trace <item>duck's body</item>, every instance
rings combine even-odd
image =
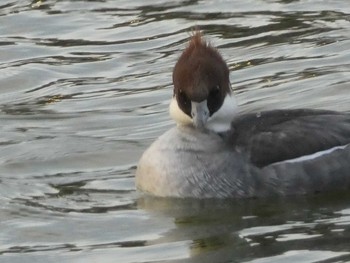
[[[295,195],[350,188],[350,114],[330,111],[312,110],[279,110],[240,115],[236,113],[236,106],[230,88],[227,68],[217,51],[201,40],[200,34],[196,33],[189,46],[180,58],[174,70],[174,97],[171,104],[171,115],[179,124],[158,138],[143,155],[139,163],[136,175],[136,184],[139,189],[152,195],[168,197],[219,198],[234,198],[257,197],[275,195]]]
[[[263,112],[258,115],[249,115],[241,116],[232,123],[234,128],[233,133],[219,135],[213,132],[196,129],[190,126],[182,126],[174,127],[157,139],[143,155],[139,163],[136,178],[137,187],[149,194],[160,196],[206,198],[236,198],[257,197],[275,195],[295,195],[345,189],[350,189],[350,115],[331,112],[305,111],[309,114],[303,115],[301,111],[284,111],[280,112]],[[276,118],[272,115],[282,113],[286,116],[287,121]],[[314,134],[310,132],[310,127],[317,128]]]

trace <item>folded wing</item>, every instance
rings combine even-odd
[[[224,135],[238,151],[245,151],[248,155],[252,163],[259,167],[263,167],[274,163],[293,159],[323,151],[339,146],[350,144],[350,114],[330,111],[316,110],[278,110],[262,112],[255,114],[251,114],[243,115],[235,119],[232,123],[232,129],[229,134]]]

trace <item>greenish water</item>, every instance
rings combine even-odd
[[[146,198],[135,191],[134,175],[137,162],[143,151],[160,135],[174,125],[168,116],[168,104],[172,94],[172,69],[194,26],[199,26],[213,45],[217,46],[230,67],[232,85],[242,112],[264,109],[285,108],[317,108],[350,111],[350,6],[347,0],[319,0],[281,1],[259,0],[237,1],[72,1],[48,0],[44,1],[7,0],[0,2],[0,262],[268,262],[350,262],[350,194],[343,193],[310,197],[270,200],[220,201],[170,200]]]

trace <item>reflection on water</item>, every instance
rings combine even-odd
[[[134,171],[140,155],[153,140],[173,125],[167,114],[168,103],[172,93],[171,70],[195,25],[200,26],[209,40],[219,48],[230,67],[232,84],[242,112],[262,109],[307,107],[349,111],[350,31],[350,6],[346,0],[320,1],[209,1],[155,1],[148,3],[141,1],[63,1],[49,0],[21,1],[7,0],[0,4],[0,219],[0,250],[1,262],[267,262],[312,262],[324,260],[331,262],[349,261],[349,197],[347,193],[296,199],[228,201],[162,200],[139,196],[134,187]]]
[[[139,207],[148,211],[155,217],[169,217],[174,218],[175,227],[169,231],[165,235],[154,242],[177,242],[181,240],[191,240],[189,247],[189,256],[196,262],[215,262],[219,258],[221,262],[239,262],[243,261],[266,262],[278,262],[284,260],[308,262],[333,258],[337,261],[350,259],[350,254],[348,249],[349,235],[349,215],[348,202],[350,197],[348,193],[341,193],[335,195],[319,196],[308,198],[300,198],[272,200],[260,200],[222,201],[168,200],[152,198],[145,198],[138,200]],[[213,251],[220,251],[219,256]]]

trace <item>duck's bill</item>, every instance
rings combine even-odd
[[[209,117],[209,110],[207,104],[207,100],[205,100],[201,102],[195,102],[191,101],[191,114],[193,122],[193,125],[197,128],[203,129],[204,128]]]

